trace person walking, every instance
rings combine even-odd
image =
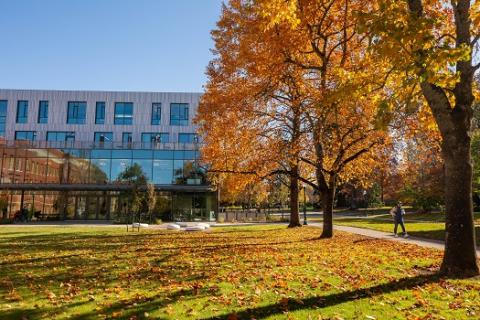
[[[405,228],[403,216],[405,215],[405,211],[402,206],[402,202],[399,201],[396,206],[391,209],[390,212],[394,220],[394,236],[398,238],[397,230],[399,225],[401,226],[403,233],[403,237],[407,238],[409,236],[408,235]]]

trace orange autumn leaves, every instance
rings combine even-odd
[[[245,186],[276,174],[298,174],[301,181],[322,192],[326,187],[334,188],[337,183],[349,181],[361,181],[366,185],[380,145],[386,143],[385,130],[378,125],[378,107],[382,101],[377,74],[384,67],[367,52],[368,38],[356,32],[357,22],[354,12],[365,6],[365,1],[300,1],[296,4],[283,1],[247,1],[232,0],[223,9],[221,18],[212,34],[215,41],[215,58],[210,64],[207,72],[209,80],[199,108],[198,123],[205,142],[202,152],[204,159],[220,181],[230,180],[239,193]]]

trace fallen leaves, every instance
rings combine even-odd
[[[218,316],[243,318],[244,310],[254,310],[266,305],[285,313],[285,318],[356,318],[354,305],[361,304],[365,311],[358,317],[365,319],[369,316],[381,319],[373,310],[383,309],[402,318],[424,317],[428,312],[467,317],[480,314],[478,303],[480,287],[478,281],[463,280],[459,281],[443,280],[401,288],[401,279],[426,275],[416,271],[435,268],[441,260],[441,252],[408,245],[399,250],[393,243],[361,241],[362,237],[339,233],[333,239],[317,240],[318,229],[304,228],[293,230],[280,227],[219,229],[207,234],[173,234],[158,232],[147,232],[131,237],[115,230],[100,234],[90,233],[72,239],[73,232],[61,240],[53,236],[41,236],[41,245],[36,246],[34,236],[28,246],[14,247],[18,257],[2,256],[5,263],[0,271],[0,305],[10,305],[0,309],[0,318],[18,308],[30,308],[37,311],[40,318],[54,319],[64,312],[79,315],[86,312],[106,318],[138,319],[149,318],[201,318]]]

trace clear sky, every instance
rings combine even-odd
[[[206,80],[205,69],[212,56],[210,50],[214,46],[209,33],[221,13],[221,0],[0,0],[0,88],[13,89],[117,90],[134,91],[201,91]]]

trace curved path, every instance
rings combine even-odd
[[[407,238],[400,237],[394,237],[393,233],[389,233],[375,230],[362,228],[346,226],[334,225],[334,230],[357,234],[373,238],[385,240],[394,241],[405,243],[415,244],[419,246],[438,249],[443,251],[444,247],[444,241],[431,239],[421,238],[411,236]],[[322,227],[322,223],[309,223],[310,226],[318,227]],[[477,248],[477,256],[480,257],[480,249]]]

